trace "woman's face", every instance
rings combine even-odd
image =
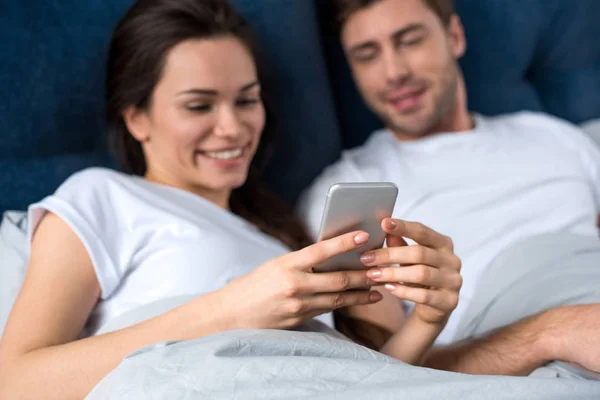
[[[232,37],[224,37],[212,39],[184,41],[170,50],[167,56],[160,80],[154,90],[148,110],[139,110],[132,107],[123,113],[129,129],[136,139],[142,143],[147,165],[146,179],[196,193],[226,208],[231,190],[243,185],[246,179],[249,166],[258,146],[265,123],[265,112],[260,95],[260,89],[254,60],[242,42]]]

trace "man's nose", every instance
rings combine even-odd
[[[389,49],[384,54],[384,69],[387,82],[391,84],[402,82],[406,80],[411,74],[411,72],[407,58],[401,51],[397,51],[394,49]]]

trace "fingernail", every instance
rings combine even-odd
[[[383,297],[379,292],[374,290],[375,291],[371,291],[369,297],[369,301],[374,302],[381,300]]]
[[[380,269],[372,269],[368,271],[367,272],[367,276],[370,278],[377,278],[381,277],[382,273]]]
[[[388,229],[394,229],[397,225],[397,224],[394,220],[390,219],[387,219],[385,222],[385,227]]]
[[[375,261],[375,254],[372,252],[371,252],[363,254],[360,258],[361,262],[363,262],[363,264],[367,265]]]
[[[387,284],[386,283],[385,288],[390,291],[394,291],[396,288],[396,286],[392,284]]]
[[[354,240],[357,245],[362,245],[366,243],[367,243],[369,236],[367,233],[361,232],[363,233],[360,233],[354,237]]]

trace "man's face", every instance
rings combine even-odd
[[[415,139],[433,133],[443,125],[445,120],[456,107],[459,88],[459,72],[457,60],[465,52],[465,41],[463,31],[458,17],[454,17],[447,28],[438,17],[422,0],[382,0],[351,15],[341,31],[341,39],[356,82],[367,105],[382,119],[386,126],[405,139]]]

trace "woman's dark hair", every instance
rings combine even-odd
[[[230,201],[231,211],[255,225],[264,232],[280,240],[293,250],[298,250],[312,243],[303,226],[295,216],[291,208],[268,190],[262,179],[262,173],[268,160],[275,137],[273,115],[268,102],[268,92],[265,88],[264,72],[254,44],[250,27],[226,0],[137,0],[116,27],[111,41],[107,70],[106,95],[107,120],[111,142],[121,167],[125,172],[143,176],[146,172],[146,163],[141,144],[128,131],[122,113],[130,105],[144,110],[151,104],[152,94],[161,76],[167,54],[173,47],[186,40],[193,39],[207,39],[228,36],[235,37],[243,43],[254,57],[261,85],[266,112],[266,123],[258,149],[250,167],[246,184],[233,191]],[[335,313],[336,328],[356,341],[372,348],[378,348],[390,334],[375,327],[350,318],[345,313]]]
[[[233,191],[230,201],[231,211],[259,227],[262,231],[278,239],[295,251],[312,243],[303,226],[294,215],[292,209],[276,196],[270,192],[262,181],[262,173],[267,163],[274,140],[274,127],[273,114],[269,106],[262,70],[250,27],[227,0],[137,0],[115,28],[109,50],[106,87],[106,107],[109,136],[121,168],[125,172],[143,176],[147,167],[141,144],[128,131],[122,113],[129,105],[145,110],[151,103],[153,91],[160,79],[168,52],[181,42],[192,39],[207,39],[228,36],[235,37],[245,45],[254,58],[263,90],[263,99],[266,111],[266,123],[258,149],[249,169],[247,181],[243,186]]]

